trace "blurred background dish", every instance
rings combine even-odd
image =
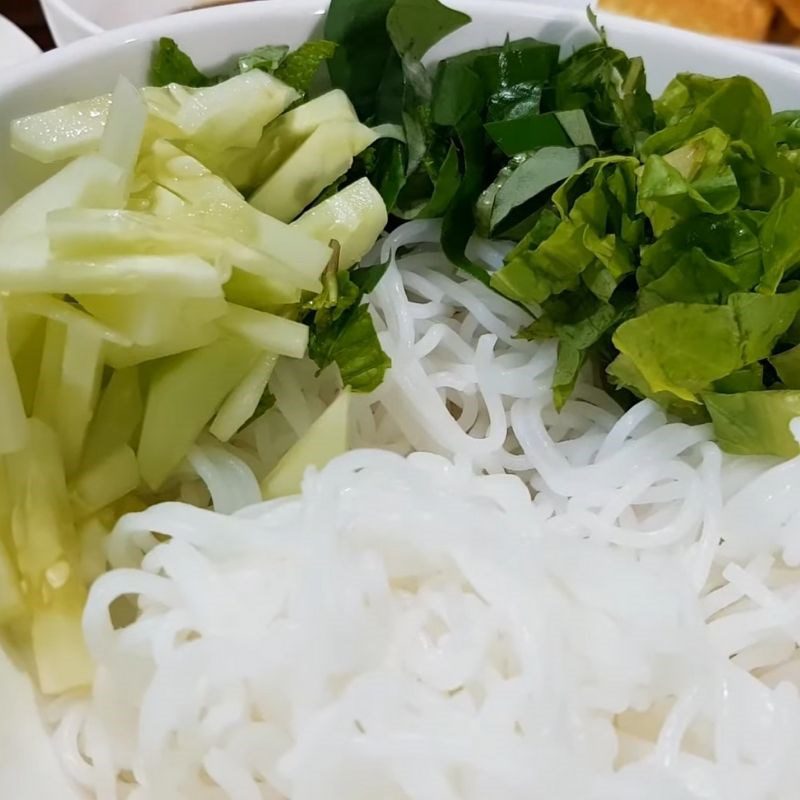
[[[800,0],[543,0],[517,0],[523,2],[564,7],[583,8],[589,5],[600,11],[632,17],[717,36],[739,39],[756,43],[775,54],[800,62]],[[63,45],[105,30],[206,5],[220,5],[248,0],[116,0],[40,0],[55,43]],[[14,5],[14,10],[34,6],[37,0],[4,0],[0,7],[6,13],[3,5]]]
[[[800,0],[668,0],[597,0],[598,9],[708,34],[744,40],[760,44],[778,54],[796,60],[800,60]]]
[[[8,67],[24,61],[36,56],[41,52],[38,46],[30,37],[4,16],[0,15],[0,67]]]
[[[105,30],[117,28],[130,24],[199,7],[227,4],[238,0],[119,0],[115,2],[107,0],[40,0],[54,39],[58,45],[64,45]]]

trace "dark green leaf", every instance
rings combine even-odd
[[[489,97],[487,105],[487,121],[511,120],[540,112],[543,94],[543,84],[532,81],[524,81],[508,87],[504,87],[493,93]]]
[[[371,392],[382,383],[386,371],[391,365],[391,361],[381,348],[367,305],[363,304],[348,309],[340,318],[323,328],[312,327],[309,345],[309,354],[319,368],[323,369],[333,363],[337,364],[344,385],[356,392]]]
[[[349,275],[349,279],[359,290],[364,295],[370,294],[375,289],[389,267],[389,262],[356,269],[350,270]]]
[[[800,448],[790,429],[790,423],[800,415],[800,392],[771,390],[730,394],[709,393],[702,396],[713,421],[717,441],[724,450],[737,454],[768,454],[790,459],[800,454]]]
[[[506,155],[512,156],[519,153],[532,151],[545,147],[597,147],[583,110],[563,112],[552,112],[545,114],[536,114],[488,123],[484,126],[488,134]]]
[[[476,114],[461,121],[456,128],[462,165],[461,181],[455,196],[443,218],[441,242],[445,254],[453,264],[475,278],[488,285],[489,277],[487,270],[482,266],[471,261],[466,255],[466,247],[475,228],[473,209],[483,186],[485,138],[481,120]]]
[[[212,81],[196,68],[191,58],[179,48],[175,41],[162,36],[157,45],[151,62],[149,80],[152,86],[164,86],[171,83],[175,83],[190,87],[201,87],[210,85]]]
[[[583,152],[577,148],[545,147],[523,160],[499,187],[494,197],[490,219],[490,231],[496,231],[515,210],[537,198],[549,199],[553,192],[561,183],[574,174],[585,160]]]
[[[408,56],[416,60],[421,60],[428,50],[446,36],[471,21],[468,15],[450,8],[435,0],[396,0],[387,15],[387,30],[397,52],[402,56]]]
[[[384,80],[391,57],[396,55],[386,27],[388,13],[395,0],[332,0],[325,21],[324,34],[326,39],[335,42],[339,45],[328,66],[334,87],[343,89],[353,103],[361,119],[369,120],[374,117],[377,103],[381,96],[380,87]],[[394,68],[400,70],[399,60]]]
[[[612,147],[616,152],[632,153],[640,141],[653,131],[655,119],[652,100],[646,89],[644,66],[640,58],[632,58],[601,41],[580,49],[562,64],[556,81],[555,106],[558,110],[583,109],[591,123],[594,135],[601,148]]]

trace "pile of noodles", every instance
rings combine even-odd
[[[107,554],[113,569],[96,580],[85,613],[85,632],[98,672],[90,695],[59,698],[48,710],[58,753],[75,782],[98,800],[489,800],[794,800],[800,785],[800,461],[726,457],[711,441],[711,429],[672,422],[650,401],[624,412],[586,377],[560,415],[550,403],[555,344],[515,339],[525,313],[475,282],[455,276],[438,249],[435,223],[408,223],[390,235],[380,255],[393,263],[370,301],[382,342],[394,365],[377,393],[357,401],[355,450],[306,476],[302,496],[262,504],[257,481],[310,425],[337,390],[335,375],[314,376],[313,365],[282,362],[272,383],[277,405],[228,447],[207,443],[194,449],[184,491],[187,501],[210,497],[218,513],[183,503],[168,503],[122,519],[111,536]],[[503,253],[479,242],[477,256],[495,263]]]

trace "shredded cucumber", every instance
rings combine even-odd
[[[210,87],[189,88],[173,84],[160,88],[145,88],[144,93],[151,115],[161,123],[156,129],[162,137],[180,141],[190,140],[194,147],[214,152],[220,148],[237,147],[254,147],[258,142],[265,125],[274,119],[300,96],[295,90],[262,70],[252,70]]]
[[[340,244],[339,269],[348,269],[359,261],[373,246],[376,240],[387,224],[388,217],[383,198],[367,179],[362,178],[312,208],[292,223],[292,227],[303,231],[319,241],[335,240]]]
[[[80,461],[84,440],[93,412],[99,391],[102,370],[103,340],[92,333],[75,326],[67,327],[64,344],[56,412],[56,429],[61,442],[61,451],[67,475],[73,473]]]
[[[112,97],[111,105],[99,147],[100,154],[121,169],[128,185],[131,183],[141,147],[147,118],[147,108],[141,97],[140,92],[125,78],[120,77]]]
[[[84,468],[92,466],[122,446],[132,443],[135,434],[141,423],[143,411],[142,391],[138,369],[133,368],[116,370],[101,395],[87,435],[82,462]]]
[[[129,493],[135,491],[140,483],[138,462],[134,452],[128,445],[120,445],[77,476],[72,488],[73,505],[77,518],[84,518],[112,504]]]
[[[187,454],[201,432],[213,417],[226,397],[250,370],[257,356],[257,350],[249,343],[239,338],[225,337],[203,348],[162,360],[152,371],[146,401],[138,457],[142,478],[151,489],[158,490]]]
[[[275,170],[249,200],[254,207],[284,222],[289,222],[299,215],[327,186],[340,177],[352,166],[353,158],[374,142],[377,137],[372,130],[358,122],[347,120],[334,120],[322,124]]]
[[[255,148],[230,148],[215,153],[207,152],[200,156],[204,164],[240,189],[254,188],[260,185],[322,123],[334,120],[358,121],[355,110],[344,92],[335,90],[302,104],[282,115],[266,127]]]
[[[282,458],[261,484],[262,493],[265,499],[269,499],[297,494],[301,490],[303,476],[309,467],[321,468],[334,458],[346,452],[349,445],[349,429],[350,393],[345,390],[336,399],[311,426],[304,435]]]
[[[210,433],[220,441],[227,442],[253,417],[264,394],[278,359],[276,355],[268,352],[261,355],[250,371],[236,388],[227,397],[209,429]]]
[[[97,148],[102,137],[111,104],[112,94],[105,94],[87,100],[83,100],[15,120],[11,125],[10,140],[14,149],[43,163],[51,163],[92,152]]]
[[[63,106],[16,120],[11,126],[11,145],[18,151],[44,163],[51,163],[93,152],[100,148],[110,122],[112,104],[119,102],[129,110],[133,108],[134,94],[144,110],[150,139],[164,137],[179,141],[191,141],[195,147],[214,153],[220,148],[240,147],[252,148],[258,143],[264,127],[298,98],[296,90],[260,70],[255,70],[210,87],[195,89],[175,85],[157,88],[152,87],[139,91],[129,85],[120,96],[120,83],[113,95],[107,94]]]
[[[48,213],[54,210],[73,207],[116,208],[124,206],[126,177],[123,170],[107,159],[97,154],[89,154],[76,159],[15,203],[0,216],[0,240],[13,240],[44,231]]]
[[[11,453],[24,447],[27,439],[28,430],[25,409],[8,344],[7,332],[8,326],[8,321],[5,309],[0,304],[0,454]]]
[[[54,694],[87,685],[92,677],[91,665],[81,633],[81,614],[86,592],[77,569],[77,537],[63,468],[59,440],[50,428],[36,418],[29,422],[30,436],[25,448],[5,457],[12,506],[11,523],[17,568],[25,586],[24,599],[31,615],[31,638],[40,686],[43,692]]]
[[[376,137],[360,123],[346,95],[338,90],[293,107],[299,93],[263,71],[255,70],[198,90],[175,85],[139,90],[122,78],[113,93],[20,119],[11,127],[12,146],[20,152],[46,164],[72,159],[0,216],[0,625],[9,624],[31,646],[42,692],[58,693],[86,685],[92,677],[79,621],[88,582],[103,570],[102,538],[122,513],[143,507],[156,493],[172,497],[183,463],[202,436],[227,442],[261,410],[278,357],[303,358],[308,348],[309,328],[300,322],[321,286],[336,240],[341,268],[351,267],[371,248],[387,221],[382,198],[366,180],[357,181],[290,224]],[[284,457],[263,484],[267,497],[298,491],[306,466],[321,465],[347,447],[347,395],[343,395]],[[252,203],[240,193],[258,189]]]
[[[308,343],[309,333],[308,327],[292,320],[269,313],[231,304],[228,305],[228,312],[221,320],[222,327],[230,333],[240,336],[260,349],[279,355],[283,355],[295,358],[301,358],[305,355]]]

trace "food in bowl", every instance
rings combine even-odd
[[[797,112],[773,112],[762,90],[748,78],[680,74],[655,102],[648,93],[643,60],[610,47],[604,35],[561,60],[558,45],[520,37],[423,65],[428,50],[471,19],[432,0],[396,0],[378,13],[354,0],[333,0],[320,39],[293,49],[274,39],[217,74],[198,68],[177,42],[165,37],[155,47],[150,87],[139,90],[122,78],[113,92],[21,118],[11,128],[14,149],[56,171],[0,216],[4,496],[2,612],[11,646],[36,677],[56,753],[79,791],[92,798],[632,797],[792,798],[797,784],[795,751],[800,735],[796,633],[800,520],[797,408]]]

